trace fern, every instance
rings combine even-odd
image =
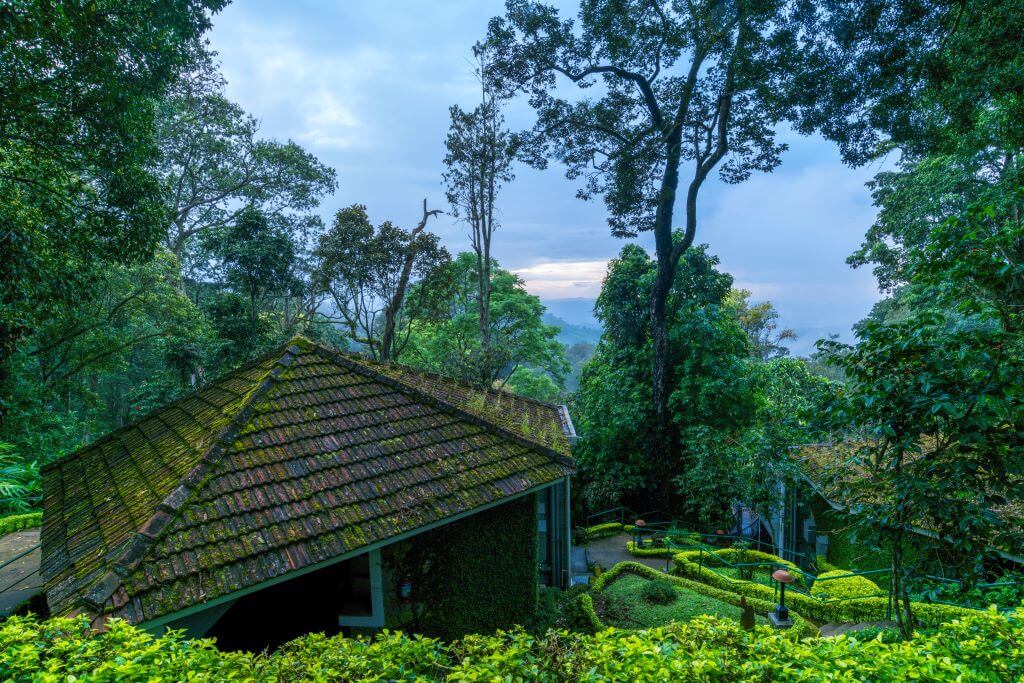
[[[38,509],[41,503],[42,495],[40,469],[37,460],[29,461],[20,456],[13,445],[0,442],[0,514],[23,513]]]

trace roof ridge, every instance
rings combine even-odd
[[[93,441],[82,445],[75,449],[41,466],[40,470],[41,474],[80,456],[84,452],[96,446],[109,439],[116,438],[145,420],[152,418],[157,414],[191,398],[210,387],[215,383],[223,381],[233,376],[251,369],[273,357],[280,356],[282,347],[278,346],[274,349],[263,354],[226,373],[217,376],[201,386],[166,403],[157,406]],[[284,346],[289,346],[294,343],[290,341]]]
[[[417,387],[378,371],[370,364],[319,344],[307,340],[313,352],[354,371],[403,392],[414,396],[421,401],[455,414],[460,418],[487,429],[526,447],[539,451],[559,464],[575,468],[575,464],[572,458],[546,445],[531,439],[468,411],[463,408],[429,393]],[[547,406],[554,408],[558,406]]]
[[[129,572],[135,569],[180,510],[207,481],[236,436],[239,429],[252,415],[255,402],[266,394],[276,383],[279,377],[291,364],[302,349],[293,338],[283,349],[261,356],[259,363],[275,355],[279,355],[277,362],[267,373],[261,382],[244,397],[239,408],[206,449],[193,469],[181,478],[180,483],[156,506],[156,510],[134,533],[123,545],[122,549],[105,574],[91,583],[80,598],[85,607],[102,616],[105,604],[122,585]]]
[[[484,391],[494,394],[499,394],[537,405],[550,408],[556,408],[564,404],[552,403],[491,387],[479,387],[464,379],[450,376],[436,371],[428,370],[397,362],[393,366],[407,369],[426,377],[437,378],[458,384],[468,389],[476,391]],[[336,352],[371,367],[375,365],[385,365],[378,361],[367,359],[354,352]],[[315,346],[322,346],[314,342],[309,342]]]

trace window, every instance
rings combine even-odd
[[[380,551],[376,550],[350,559],[342,563],[339,574],[338,588],[341,598],[341,612],[338,619],[339,626],[362,627],[382,627],[384,623],[383,591]]]

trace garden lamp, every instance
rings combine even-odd
[[[795,579],[791,573],[784,569],[778,569],[771,574],[772,579],[778,582],[780,586],[780,602],[776,610],[769,615],[772,623],[778,628],[787,628],[792,626],[792,621],[789,617],[788,610],[785,605],[785,591],[787,585],[795,583]]]
[[[643,543],[640,531],[644,527],[646,523],[644,519],[640,518],[635,520],[634,527],[634,546],[638,548],[642,547]]]

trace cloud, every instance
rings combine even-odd
[[[547,300],[574,298],[594,298],[600,293],[601,285],[607,269],[608,260],[586,260],[584,261],[554,261],[538,263],[511,271],[524,278],[528,291]]]
[[[303,42],[303,36],[286,26],[249,23],[235,20],[231,33],[217,35],[216,47],[220,52],[230,97],[239,101],[264,122],[264,128],[276,137],[288,137],[315,148],[346,149],[357,147],[371,148],[379,136],[372,104],[367,95],[371,92],[370,83],[392,71],[394,64],[391,56],[371,46],[362,45],[335,52],[326,52]]]

